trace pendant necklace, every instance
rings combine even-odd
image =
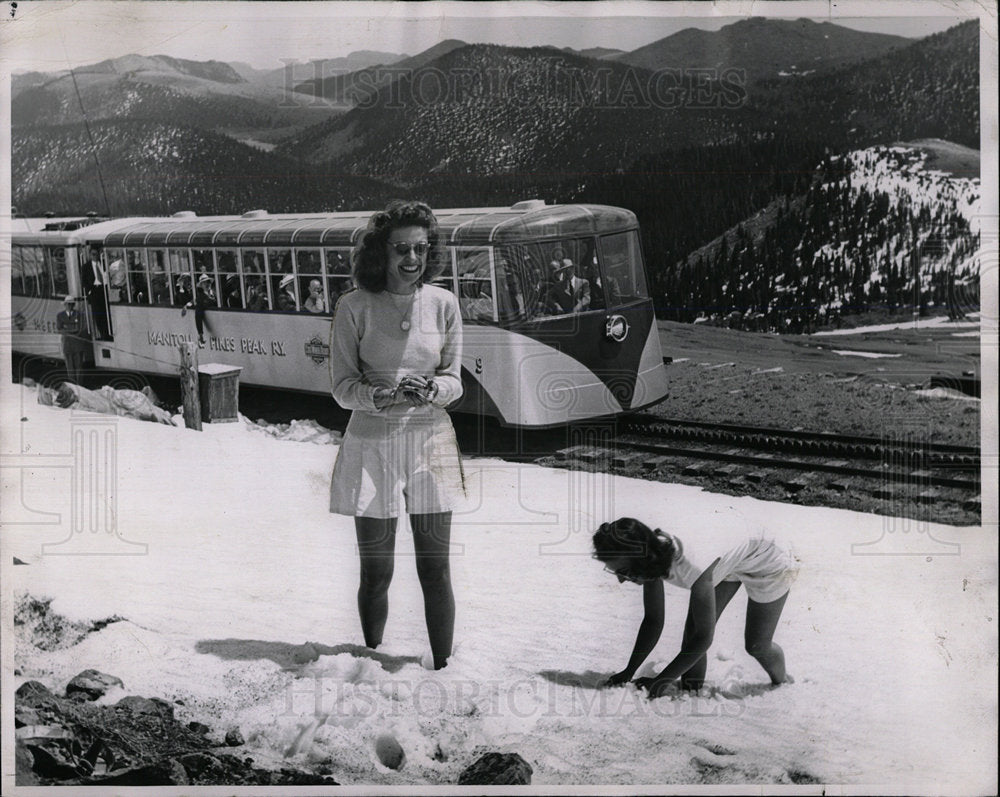
[[[400,294],[386,290],[392,298],[392,303],[396,310],[401,313],[399,328],[405,332],[409,331],[411,327],[410,316],[415,302],[417,290],[415,289],[412,293],[406,294]],[[405,310],[401,311],[396,299],[397,296],[404,296],[409,297],[409,301]]]

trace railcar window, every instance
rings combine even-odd
[[[503,257],[501,250],[496,251],[494,265],[498,314],[500,322],[509,322],[523,319],[526,314],[526,306],[521,282],[518,278],[518,272],[514,265]]]
[[[150,287],[151,303],[155,305],[168,306],[172,304],[171,287],[168,277],[167,256],[166,250],[148,250],[148,261],[150,269]]]
[[[603,281],[596,287],[607,296],[608,307],[649,297],[644,271],[638,234],[634,231],[629,231],[601,237],[601,254],[603,262],[603,272],[606,277],[606,285]]]
[[[109,301],[114,303],[128,302],[126,263],[124,250],[119,248],[108,248],[104,253],[106,258],[109,283]],[[81,250],[81,258],[86,258],[86,254]]]
[[[532,244],[521,244],[496,248],[498,296],[498,306],[503,320],[521,318],[529,320],[549,316],[564,315],[591,309],[590,279],[587,275],[592,272],[596,254],[594,238],[583,238]]]
[[[148,304],[150,300],[149,285],[146,268],[145,251],[129,249],[126,253],[126,266],[131,303]]]
[[[455,271],[454,260],[456,256],[456,249],[451,247],[445,247],[438,256],[444,265],[440,274],[432,280],[432,284],[439,286],[453,293],[457,293],[455,278]]]
[[[51,275],[51,296],[55,298],[63,298],[69,291],[69,286],[66,265],[66,247],[47,247],[46,252],[46,259]]]
[[[246,300],[245,309],[253,311],[261,311],[270,309],[270,303],[265,275],[264,252],[255,250],[242,250],[242,259],[244,286]]]
[[[44,256],[41,246],[23,246],[21,250],[21,271],[23,295],[34,297],[44,296],[43,290],[46,286]]]
[[[191,283],[191,269],[189,251],[185,249],[168,249],[166,253],[167,277],[171,292],[172,303],[176,306],[183,306],[191,302],[192,298]]]
[[[197,299],[199,292],[199,287],[201,286],[202,301],[206,303],[208,307],[218,307],[218,288],[213,249],[192,250],[194,273],[194,281],[193,290]],[[206,290],[205,282],[204,277],[208,277]]]
[[[11,264],[12,264],[11,277],[11,288],[12,294],[19,295],[23,295],[25,292],[23,277],[24,269],[24,247],[19,245],[12,245]]]
[[[236,250],[217,250],[216,254],[218,266],[221,306],[233,309],[242,309],[244,305],[237,267],[237,255]]]
[[[273,308],[282,311],[296,311],[298,304],[292,264],[292,254],[290,249],[267,249],[267,261],[271,294],[274,298]]]
[[[475,323],[486,323],[495,321],[495,313],[489,249],[483,248],[470,249],[456,248],[456,271],[458,276],[459,302],[463,320]]]
[[[321,254],[319,249],[296,249],[295,254],[295,259],[298,276],[299,295],[302,299],[301,311],[309,313],[326,313],[329,308],[326,289],[324,285]]]
[[[351,278],[351,249],[347,248],[335,249],[325,249],[327,282],[329,294],[329,311],[334,310],[341,295],[351,290],[353,284]]]

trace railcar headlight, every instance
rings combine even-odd
[[[623,315],[614,315],[609,317],[606,322],[605,333],[607,337],[617,342],[621,342],[625,340],[629,332],[630,328],[628,321]]]

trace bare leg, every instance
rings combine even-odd
[[[758,661],[768,674],[775,685],[790,681],[785,668],[785,661],[782,649],[772,640],[788,594],[788,592],[780,598],[768,603],[758,603],[751,599],[748,602],[745,635],[745,650]]]
[[[702,655],[694,665],[685,672],[681,679],[680,684],[682,689],[696,691],[703,687],[707,668],[707,655]],[[740,582],[721,581],[715,588],[716,610],[716,622],[726,607],[740,587]],[[689,613],[685,626],[682,644],[682,650],[686,649],[693,633],[693,623]]]
[[[450,578],[449,556],[451,512],[409,515],[413,533],[417,572],[424,598],[425,617],[435,669],[443,668],[452,652],[455,612],[455,603]]]
[[[394,567],[394,550],[397,518],[377,518],[355,517],[355,523],[360,559],[360,583],[357,597],[359,614],[366,646],[374,649],[381,644],[388,611],[387,593],[392,579]]]

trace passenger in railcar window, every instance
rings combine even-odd
[[[353,282],[349,279],[339,279],[329,278],[329,288],[330,296],[328,305],[332,313],[335,312],[340,297],[354,289]]]
[[[308,284],[308,296],[304,303],[304,310],[315,314],[327,312],[327,303],[323,293],[323,287],[320,279],[311,279]]]
[[[224,306],[231,309],[243,309],[243,304],[238,274],[233,273],[226,276],[223,286],[223,294]]]
[[[166,274],[161,270],[157,270],[151,276],[151,281],[152,303],[156,305],[162,305],[167,306],[171,304],[170,296]]]
[[[246,309],[255,312],[269,309],[266,289],[264,285],[262,277],[258,276],[247,277],[246,287],[247,293]]]
[[[187,274],[179,274],[176,280],[174,294],[174,305],[182,307],[193,306],[193,295],[191,291],[191,277]]]
[[[294,276],[291,274],[287,274],[281,278],[278,286],[277,303],[277,309],[283,311],[293,311],[297,310],[297,300],[295,294]]]
[[[544,302],[545,314],[565,314],[572,313],[576,305],[576,299],[572,284],[567,278],[567,266],[559,260],[552,260],[550,264],[549,285]]]
[[[116,303],[125,301],[126,297],[126,268],[124,260],[119,256],[110,263],[108,269],[110,289],[109,293],[111,301]]]
[[[577,276],[575,271],[576,267],[573,261],[569,258],[564,258],[561,262],[564,272],[564,278],[568,283],[571,289],[573,298],[573,312],[580,312],[589,308],[591,300],[591,295],[590,284],[588,280]]]
[[[132,273],[132,280],[133,302],[139,304],[150,304],[150,295],[148,281],[145,272]]]

